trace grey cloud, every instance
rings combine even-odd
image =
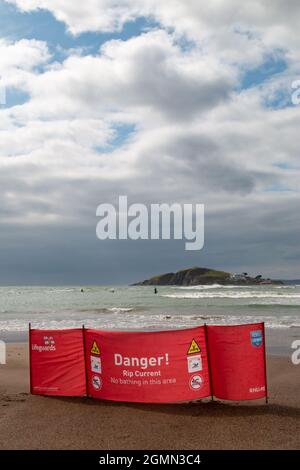
[[[197,29],[205,40],[192,51],[184,51],[177,47],[175,37],[161,31],[154,31],[129,41],[116,41],[107,43],[98,57],[71,57],[53,70],[31,77],[27,87],[31,94],[30,101],[22,106],[0,111],[0,118],[5,130],[0,133],[0,216],[1,264],[0,281],[8,283],[107,283],[132,282],[159,272],[199,264],[236,271],[243,270],[261,271],[265,275],[299,277],[298,257],[292,253],[298,253],[299,225],[297,211],[300,203],[296,185],[298,173],[275,168],[272,163],[297,159],[298,120],[295,109],[274,111],[261,108],[259,89],[239,93],[232,90],[236,73],[224,59],[228,51],[236,54],[236,68],[243,54],[248,59],[248,52],[229,40],[220,46],[219,26],[222,21],[222,12],[214,21],[214,29],[203,22],[203,29]],[[198,202],[206,205],[206,240],[204,249],[198,253],[185,252],[183,242],[121,242],[115,241],[101,242],[96,239],[96,206],[103,202],[116,204],[119,194],[127,194],[130,202]],[[110,140],[115,123],[136,123],[136,131],[122,146],[106,154],[96,150]],[[186,11],[186,3],[181,3],[184,22],[175,10],[169,18],[171,23],[178,17],[178,31],[183,31],[192,20],[195,34],[203,6],[195,2],[195,22]],[[162,12],[172,13],[169,2],[160,2],[156,16],[166,18]],[[259,45],[251,60],[259,60],[261,50]],[[280,193],[280,184],[289,187],[293,191]],[[267,32],[270,38],[275,31],[271,28]]]
[[[213,108],[229,99],[236,76],[231,69],[225,67],[199,51],[186,53],[177,46],[173,37],[162,31],[152,31],[146,34],[124,41],[111,41],[102,48],[101,55],[92,57],[69,57],[61,67],[41,74],[27,84],[32,98],[28,104],[17,110],[16,118],[23,119],[29,116],[52,119],[58,114],[69,119],[80,116],[85,118],[109,116],[119,112],[130,113],[137,122],[162,118],[168,121],[184,121]]]
[[[298,244],[300,226],[297,217],[293,218],[290,209],[298,206],[290,200],[283,201],[279,199],[276,207],[271,203],[264,204],[261,200],[253,201],[237,209],[232,209],[229,204],[227,210],[206,218],[206,241],[204,249],[199,252],[185,252],[182,241],[110,241],[100,242],[95,236],[95,219],[84,228],[75,224],[69,227],[18,227],[4,226],[0,236],[1,243],[5,243],[6,249],[1,251],[0,258],[1,266],[0,281],[7,283],[44,283],[62,284],[67,282],[73,284],[114,284],[135,281],[166,270],[175,270],[185,266],[204,265],[236,271],[245,269],[254,274],[260,272],[266,276],[281,277],[295,277],[299,275],[297,258],[291,258]],[[271,211],[273,215],[273,223],[265,216]],[[277,222],[285,213],[289,213],[278,226]],[[288,234],[288,245],[282,244]]]

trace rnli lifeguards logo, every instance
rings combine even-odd
[[[254,331],[250,332],[251,340],[251,342],[252,346],[259,347],[262,345],[263,341],[263,337],[262,332],[261,330],[256,330],[258,331]]]

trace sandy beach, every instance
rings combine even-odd
[[[300,366],[293,365],[288,357],[268,356],[269,405],[265,405],[262,401],[241,404],[199,403],[160,405],[148,405],[106,402],[89,399],[43,397],[29,394],[28,343],[10,343],[8,347],[8,364],[0,367],[0,449],[129,449],[251,449],[300,449]]]

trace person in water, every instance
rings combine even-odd
[[[154,288],[154,293],[157,294],[158,293],[157,288]]]

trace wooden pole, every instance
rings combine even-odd
[[[87,398],[89,396],[88,391],[88,371],[86,347],[85,327],[83,324],[82,327],[83,340],[84,356],[85,369],[86,387],[86,394]]]
[[[268,394],[267,377],[267,368],[266,351],[265,333],[265,323],[263,322],[263,336],[264,354],[264,365],[265,383],[266,400],[266,404],[268,404]]]
[[[208,339],[207,326],[205,322],[204,326],[205,330],[205,339],[207,355],[208,368],[209,374],[210,385],[211,397],[211,401],[214,401],[213,385],[211,367],[210,354],[209,350]]]
[[[31,349],[32,345],[31,344],[31,323],[29,323],[29,366],[30,390],[30,394],[33,394],[32,374],[32,356]]]

